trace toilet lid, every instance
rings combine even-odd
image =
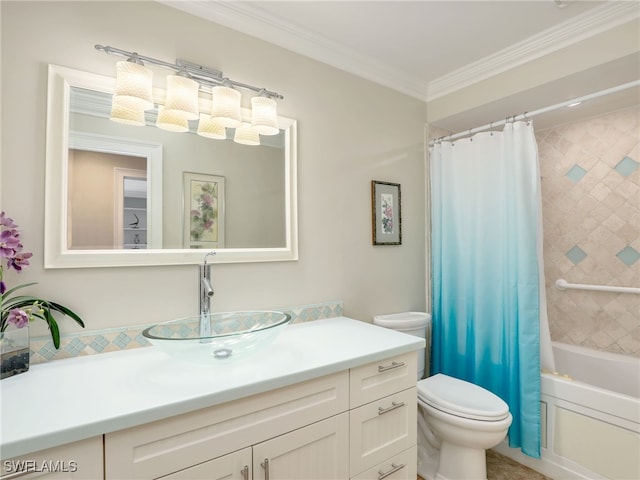
[[[458,416],[471,419],[487,421],[497,421],[506,418],[509,413],[508,405],[502,399],[485,389],[477,385],[452,377],[442,374],[437,374],[418,382],[417,386],[419,398],[436,409]]]

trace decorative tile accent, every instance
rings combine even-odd
[[[150,325],[134,326],[84,332],[61,336],[61,343],[59,351],[55,349],[50,337],[31,337],[30,362],[35,364],[57,359],[143,347],[148,346],[149,342],[143,337],[141,332]],[[342,316],[344,311],[342,300],[315,304],[294,306],[276,309],[292,315],[292,323],[298,323]],[[175,333],[183,336],[189,331],[188,326]]]
[[[586,175],[587,171],[579,165],[575,164],[566,174],[565,176],[567,177],[575,183],[577,183]]]
[[[628,156],[625,156],[613,169],[618,172],[621,176],[627,177],[633,173],[640,165],[640,164]]]
[[[633,247],[627,246],[615,255],[623,262],[623,263],[630,267],[640,258],[640,253],[637,252]]]
[[[576,245],[570,249],[565,255],[570,261],[576,265],[580,263],[582,261],[587,257],[587,254],[578,246]]]

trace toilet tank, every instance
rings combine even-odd
[[[424,312],[403,312],[397,313],[374,316],[373,323],[381,327],[387,328],[426,339],[426,347],[418,351],[418,380],[422,379],[426,373],[428,376],[430,366],[429,362],[431,341],[431,315]]]

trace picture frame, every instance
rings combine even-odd
[[[402,226],[401,215],[401,184],[372,180],[371,185],[372,207],[372,241],[373,245],[401,245],[402,241],[402,235],[401,230]]]
[[[183,172],[183,242],[184,248],[197,249],[205,249],[224,248],[225,240],[225,177],[207,174],[188,172]]]

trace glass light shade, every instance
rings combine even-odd
[[[189,131],[189,125],[187,120],[181,115],[177,115],[171,111],[167,111],[164,107],[160,106],[158,110],[156,125],[159,128],[170,131],[180,133]]]
[[[258,132],[253,129],[249,123],[243,123],[240,127],[236,128],[234,136],[234,142],[245,145],[255,146],[260,144],[260,140]]]
[[[178,75],[167,75],[167,86],[166,99],[164,107],[165,112],[170,112],[176,115],[181,116],[186,120],[195,120],[199,118],[198,107],[198,92],[199,86],[198,82],[189,78]]]
[[[110,120],[119,123],[136,126],[142,126],[146,125],[146,122],[144,110],[140,109],[132,109],[124,106],[114,99],[112,105],[110,116]]]
[[[217,121],[206,114],[200,114],[200,119],[198,125],[197,134],[207,138],[216,139],[226,139],[226,128]]]
[[[241,107],[241,93],[233,88],[224,86],[216,86],[212,88],[212,104],[211,117],[216,119],[219,123],[226,127],[234,128],[242,126]]]
[[[272,98],[260,96],[256,96],[251,99],[252,109],[252,126],[254,130],[263,135],[277,135],[279,131],[277,119],[277,104]]]
[[[152,89],[153,71],[144,66],[133,62],[125,61],[121,61],[116,63],[116,85],[114,98],[121,106],[135,110],[146,110],[154,107]]]

